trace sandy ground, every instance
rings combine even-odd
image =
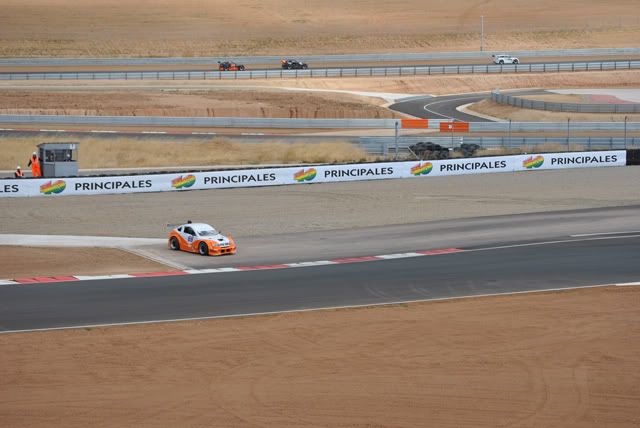
[[[0,14],[0,56],[39,56],[200,56],[230,54],[328,53],[401,50],[417,51],[479,50],[480,44],[480,15],[485,16],[485,50],[637,46],[640,39],[640,22],[636,13],[636,0],[614,0],[604,3],[594,0],[542,1],[508,0],[483,1],[454,0],[443,2],[435,0],[408,0],[389,2],[379,0],[304,2],[293,0],[242,1],[218,0],[207,2],[196,0],[173,1],[169,0],[128,2],[121,0],[98,0],[86,3],[69,0],[5,0]]]
[[[588,90],[572,89],[551,91],[555,93],[539,94],[527,94],[519,96],[526,99],[543,101],[561,103],[586,104],[628,104],[638,102],[625,99],[617,96],[616,93],[627,94],[627,98],[639,97],[640,93],[640,89],[634,88],[626,89],[608,89],[612,93],[607,93],[607,88],[592,89],[595,93],[588,93]],[[572,94],[571,91],[578,91]]]
[[[116,249],[106,248],[60,248],[0,246],[0,279],[5,279],[37,276],[41,275],[52,276],[77,275],[100,275],[124,273],[140,273],[175,270],[171,268],[131,253]]]
[[[472,104],[466,108],[470,111],[488,115],[502,119],[510,119],[514,121],[553,122],[567,121],[567,119],[578,122],[584,122],[588,121],[595,122],[623,122],[627,116],[628,121],[636,122],[640,120],[640,114],[623,114],[601,113],[575,113],[557,112],[522,108],[499,104],[489,100],[485,100]]]
[[[361,309],[284,314],[275,316],[140,326],[0,335],[0,419],[10,427],[108,427],[115,426],[158,427],[191,427],[214,426],[237,427],[412,427],[429,425],[441,427],[550,426],[575,427],[631,427],[640,424],[640,291],[639,287],[590,289],[557,293],[481,298]]]
[[[382,100],[341,93],[297,91],[293,93],[276,89],[230,89],[220,88],[209,90],[202,88],[202,90],[168,91],[157,90],[69,91],[42,91],[8,90],[0,91],[0,114],[22,114],[123,116],[184,116],[219,117],[318,118],[390,118],[398,116],[391,111],[380,106]]]
[[[589,97],[591,99],[601,100],[602,98],[612,100],[618,99],[614,102],[640,103],[640,88],[621,89],[603,88],[584,88],[582,89],[562,89],[551,91],[560,94],[575,94]]]
[[[450,177],[432,177],[428,179],[411,179],[239,189],[212,190],[147,194],[19,198],[0,198],[0,210],[3,214],[0,233],[50,234],[54,223],[56,234],[146,237],[165,237],[165,224],[191,219],[210,223],[238,238],[320,230],[331,230],[471,217],[639,204],[640,198],[640,167],[494,174]]]
[[[572,94],[526,94],[518,97],[530,100],[553,102],[570,103],[586,103],[589,101],[584,98],[578,95]]]

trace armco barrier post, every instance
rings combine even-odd
[[[399,155],[398,139],[399,137],[399,122],[397,119],[395,122],[395,158],[393,159],[397,160]]]

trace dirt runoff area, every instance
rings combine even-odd
[[[108,56],[207,56],[267,54],[284,56],[293,54],[407,51],[474,51],[480,48],[480,15],[485,17],[485,50],[492,51],[533,49],[637,46],[640,39],[640,23],[635,12],[638,3],[633,0],[612,0],[605,3],[595,0],[572,1],[484,0],[407,0],[392,2],[380,0],[304,2],[293,0],[247,0],[242,2],[223,0],[205,2],[198,0],[170,1],[141,0],[134,2],[119,0],[96,0],[89,2],[70,0],[4,0],[0,14],[0,57],[47,56],[93,57]]]
[[[88,115],[93,116],[173,116],[228,117],[294,118],[393,118],[399,115],[381,106],[383,100],[342,93],[296,91],[292,92],[275,89],[237,88],[224,88],[208,89],[204,87],[199,90],[148,90],[114,89],[105,91],[87,90],[0,90],[0,114]]]
[[[65,248],[0,246],[0,279],[10,279],[43,275],[48,276],[83,275],[99,275],[154,272],[176,270],[170,267],[122,250],[109,248]]]
[[[0,419],[10,427],[108,427],[112,426],[169,427],[221,426],[230,427],[415,427],[424,425],[443,427],[547,426],[578,427],[631,427],[640,424],[640,287],[610,287],[561,292],[480,298],[345,310],[334,310],[167,324],[0,335]]]

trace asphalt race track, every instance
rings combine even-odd
[[[492,216],[423,222],[419,223],[366,227],[342,230],[299,232],[263,236],[235,237],[240,249],[234,257],[200,257],[189,253],[168,251],[165,239],[161,244],[139,247],[151,256],[170,261],[187,269],[207,269],[237,266],[268,265],[398,253],[454,247],[463,248],[491,247],[501,245],[572,239],[572,235],[603,232],[640,231],[640,206],[570,210],[555,212]]]
[[[640,246],[640,234],[628,234],[544,244],[481,249],[467,248],[467,252],[434,256],[293,269],[206,274],[173,277],[143,278],[27,286],[0,286],[0,331],[9,331],[49,328],[225,316],[344,306],[377,304],[561,288],[572,288],[605,284],[635,282],[640,278],[640,267],[637,262]]]
[[[370,61],[370,64],[358,66],[331,66],[321,63],[321,67],[313,67],[313,63],[309,64],[309,70],[318,70],[322,69],[343,70],[365,69],[381,67],[402,68],[421,66],[446,67],[465,67],[491,65],[497,65],[492,62],[490,57],[484,62],[480,63],[458,62],[454,62],[443,64],[432,64],[428,62],[423,63],[403,64],[390,63],[383,61]],[[80,69],[76,70],[54,71],[34,71],[33,73],[48,75],[83,73],[112,73],[116,72],[139,73],[159,73],[168,71],[188,73],[191,72],[214,71],[218,71],[218,63],[212,62],[213,63],[194,67],[195,66],[175,67],[168,69],[128,69],[120,71],[107,68],[96,70],[85,71]],[[601,62],[622,61],[620,60],[614,60],[605,57],[598,59],[591,59],[587,60],[581,59],[571,61],[569,60],[562,61],[563,64],[583,64],[586,62]],[[276,65],[272,66],[265,66],[262,64],[254,68],[247,66],[246,71],[265,71],[282,70],[281,66],[276,61]],[[518,65],[536,65],[547,64],[551,61],[525,61]],[[3,71],[0,67],[0,75],[15,74],[13,75],[25,74],[26,72]],[[242,64],[242,61],[237,61],[238,64]],[[508,66],[512,64],[504,64]]]
[[[413,97],[409,100],[393,104],[389,108],[393,110],[411,115],[419,118],[436,119],[450,119],[467,122],[490,122],[490,120],[477,116],[458,111],[457,108],[466,104],[478,102],[485,99],[490,98],[490,92],[482,92],[433,97],[429,96],[421,97]],[[545,92],[541,90],[524,90],[517,92],[517,95],[537,94]]]

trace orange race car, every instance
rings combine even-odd
[[[193,223],[189,221],[186,223],[178,226],[170,231],[168,244],[170,249],[198,253],[204,256],[211,255],[231,255],[236,253],[236,245],[234,240],[229,236],[224,236],[209,225],[204,223]]]

